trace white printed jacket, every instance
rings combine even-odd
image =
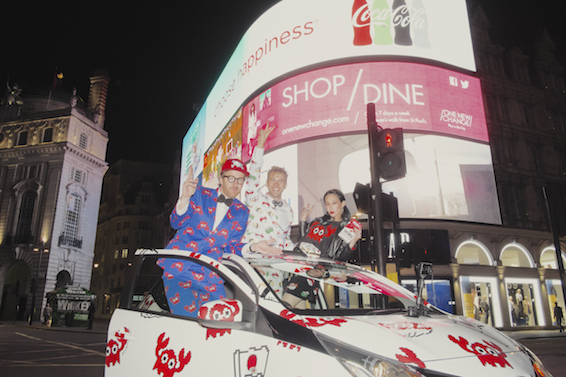
[[[267,193],[265,194],[260,191],[261,172],[263,164],[263,155],[264,149],[256,147],[252,156],[251,163],[249,168],[250,174],[246,182],[246,187],[244,203],[247,205],[250,211],[246,232],[242,239],[242,243],[254,243],[272,238],[277,241],[272,246],[288,249],[293,248],[293,243],[290,239],[290,235],[293,218],[293,211],[287,202],[283,201],[283,205],[278,207],[273,204],[273,200]]]

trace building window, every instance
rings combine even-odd
[[[122,258],[127,258],[128,256],[128,249],[122,249]]]
[[[87,145],[87,138],[86,134],[82,133],[81,132],[79,139],[79,147],[83,149],[86,149]]]
[[[117,223],[116,226],[116,231],[120,231],[120,223]]]
[[[151,196],[147,195],[142,195],[141,198],[141,203],[146,204],[151,203]]]
[[[48,128],[44,130],[42,142],[52,142],[53,140],[53,128]]]
[[[80,196],[76,193],[72,193],[68,198],[66,218],[64,228],[64,236],[70,240],[76,240],[78,235],[78,231],[81,205],[82,201]]]
[[[149,229],[149,222],[145,221],[140,221],[139,224],[139,229],[145,229],[145,230]]]
[[[27,131],[23,131],[19,133],[18,137],[18,141],[17,145],[27,145],[28,133]]]
[[[122,244],[127,244],[128,242],[128,235],[122,235]]]
[[[114,253],[114,259],[118,259],[119,255],[119,250],[115,250]]]
[[[31,233],[32,221],[36,198],[36,193],[32,191],[26,191],[21,198],[20,208],[18,221],[18,225],[16,231],[16,243],[29,243],[33,242]]]
[[[129,229],[130,225],[130,222],[129,221],[125,221],[123,224],[123,229],[125,230]]]
[[[143,215],[150,215],[150,209],[148,208],[141,208],[140,210],[140,214]]]

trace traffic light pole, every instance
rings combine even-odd
[[[370,210],[368,214],[369,222],[369,234],[372,265],[372,269],[382,275],[386,277],[386,256],[383,247],[383,223],[382,202],[382,190],[380,180],[378,164],[379,164],[379,157],[375,158],[378,152],[378,126],[375,117],[375,103],[367,103],[367,110],[368,134],[370,159],[371,181],[371,203]]]

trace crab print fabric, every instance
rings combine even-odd
[[[170,223],[177,232],[166,248],[191,251],[206,255],[216,260],[221,261],[223,253],[233,253],[241,256],[242,245],[241,240],[245,230],[249,213],[247,207],[235,198],[226,214],[214,230],[215,215],[217,206],[218,191],[203,188],[199,186],[191,199],[187,211],[183,214],[178,214],[175,208],[170,217]],[[162,278],[170,310],[174,314],[196,317],[199,309],[203,302],[210,301],[226,297],[222,279],[215,273],[209,269],[195,263],[180,259],[162,259],[157,263],[164,271]]]

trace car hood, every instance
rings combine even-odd
[[[358,350],[365,350],[369,353],[422,368],[460,376],[509,376],[534,375],[530,358],[520,349],[515,341],[489,326],[470,318],[445,315],[410,317],[403,313],[383,315],[348,317],[303,317],[304,324],[315,332],[328,349],[329,342],[352,347]]]

